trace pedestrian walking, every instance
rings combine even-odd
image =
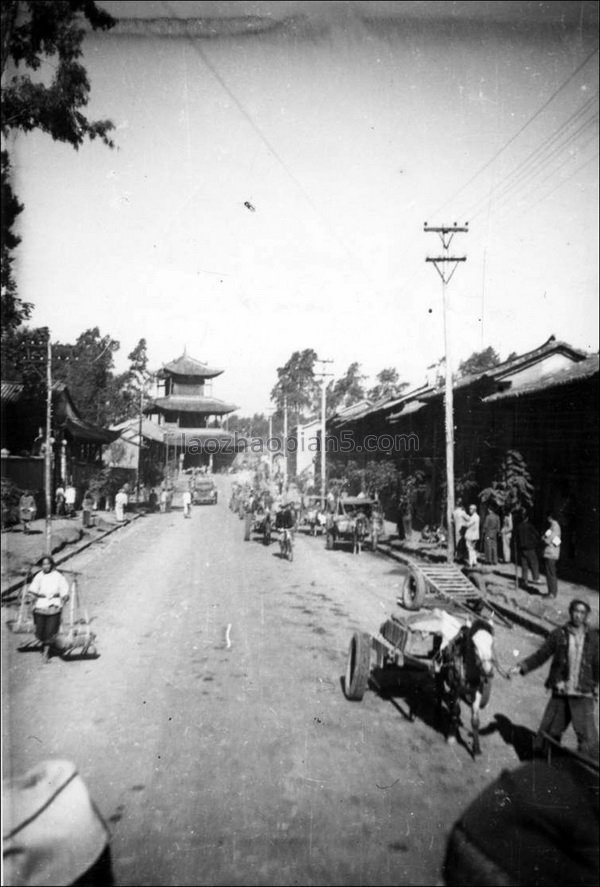
[[[20,520],[23,525],[23,533],[31,533],[29,526],[30,522],[35,519],[37,512],[37,507],[35,499],[30,490],[25,490],[19,500],[19,516]]]
[[[74,517],[75,513],[76,495],[76,489],[70,481],[65,488],[65,513],[67,517]]]
[[[507,564],[511,562],[511,544],[513,532],[513,522],[512,515],[509,510],[503,517],[501,529],[502,551],[503,562]]]
[[[184,518],[191,518],[191,513],[192,495],[190,489],[185,489],[182,495],[183,507],[183,514]]]
[[[475,504],[469,505],[468,515],[464,535],[468,557],[468,564],[471,568],[477,566],[477,546],[480,536],[480,518]]]
[[[525,588],[528,583],[528,574],[530,569],[532,576],[532,581],[535,585],[540,583],[539,572],[539,563],[537,554],[537,550],[540,542],[540,537],[538,532],[529,519],[528,511],[524,511],[522,519],[517,528],[517,540],[519,545],[522,574],[522,584]]]
[[[544,547],[543,554],[548,593],[549,598],[556,598],[558,593],[557,570],[557,564],[560,556],[561,536],[561,532],[560,525],[554,517],[552,512],[549,512],[547,516],[548,526],[543,535]]]
[[[501,527],[499,516],[495,508],[491,507],[486,514],[483,524],[484,556],[487,564],[498,565],[498,537]]]
[[[454,530],[455,548],[455,556],[457,560],[463,560],[467,554],[464,536],[464,533],[469,517],[464,507],[462,498],[458,498],[456,504],[452,517]]]
[[[50,647],[54,641],[59,631],[63,606],[69,600],[69,582],[56,568],[55,562],[51,556],[47,555],[42,558],[41,569],[34,577],[28,590],[29,595],[34,598],[33,615],[36,636],[42,645],[42,651],[45,663],[49,660]]]
[[[115,496],[115,516],[117,521],[121,522],[125,520],[125,509],[128,503],[128,495],[122,487]]]
[[[168,496],[167,492],[166,487],[162,486],[160,492],[159,501],[160,513],[166,513],[167,507],[167,502]]]
[[[55,512],[57,516],[64,516],[65,512],[65,491],[64,482],[61,480],[55,492]]]
[[[569,605],[569,622],[553,631],[537,651],[513,667],[512,672],[525,675],[553,657],[545,685],[551,692],[551,697],[546,707],[538,732],[537,746],[543,747],[544,733],[559,744],[571,721],[577,738],[577,748],[580,753],[597,761],[598,749],[598,735],[594,715],[594,704],[598,697],[599,667],[599,650],[598,629],[588,627],[590,608],[588,602],[574,598]]]
[[[82,525],[85,529],[92,525],[92,517],[94,506],[94,499],[90,490],[86,490],[83,497],[82,504]]]

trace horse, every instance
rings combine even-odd
[[[354,520],[352,531],[352,546],[353,554],[357,554],[361,552],[364,540],[368,533],[368,528],[369,524],[367,516],[363,513],[359,512]]]
[[[492,623],[478,616],[472,624],[461,627],[458,633],[436,657],[435,672],[437,713],[441,714],[442,705],[445,701],[449,715],[449,730],[447,736],[447,742],[457,741],[460,721],[460,701],[465,702],[471,709],[472,753],[474,757],[481,754],[479,736],[480,712],[488,703],[491,695],[494,667],[504,674],[497,662],[494,649],[494,629]]]

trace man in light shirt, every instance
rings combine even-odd
[[[557,570],[557,563],[560,555],[561,535],[561,530],[559,524],[551,513],[548,513],[547,518],[548,522],[548,526],[543,535],[544,548],[543,553],[548,592],[549,598],[556,598],[558,593]]]
[[[477,552],[476,547],[480,537],[480,518],[475,504],[471,504],[469,507],[468,517],[465,526],[465,539],[468,555],[468,564],[471,568],[477,566]]]

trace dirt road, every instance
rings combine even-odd
[[[385,699],[369,691],[361,703],[348,702],[341,691],[348,644],[353,630],[373,632],[394,608],[401,578],[399,565],[381,554],[326,551],[324,539],[298,536],[293,564],[280,559],[276,543],[267,548],[257,540],[243,542],[243,524],[227,507],[226,479],[222,479],[219,505],[195,507],[190,521],[179,510],[145,517],[78,558],[72,568],[82,571],[82,587],[98,638],[98,660],[41,664],[41,654],[17,652],[23,637],[3,630],[4,682],[3,750],[5,774],[20,773],[44,758],[57,757],[75,761],[112,830],[114,867],[118,885],[424,885],[439,882],[446,839],[451,825],[468,802],[504,768],[518,766],[517,753],[494,726],[496,713],[525,728],[536,728],[544,703],[542,672],[508,683],[498,677],[482,722],[493,726],[482,739],[483,757],[474,763],[464,746],[448,746],[434,724],[429,690],[415,682],[406,688],[419,708],[412,723],[402,716],[403,698]],[[523,629],[497,630],[500,660],[510,666],[514,649],[524,656],[541,642]]]

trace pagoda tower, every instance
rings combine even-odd
[[[236,452],[234,436],[222,427],[223,417],[235,411],[237,407],[212,396],[212,380],[223,373],[223,369],[211,367],[189,356],[184,348],[184,353],[178,358],[163,366],[156,375],[157,387],[155,396],[145,408],[144,412],[154,417],[163,430],[166,449],[166,462],[171,470],[205,466],[218,469],[231,463]]]

